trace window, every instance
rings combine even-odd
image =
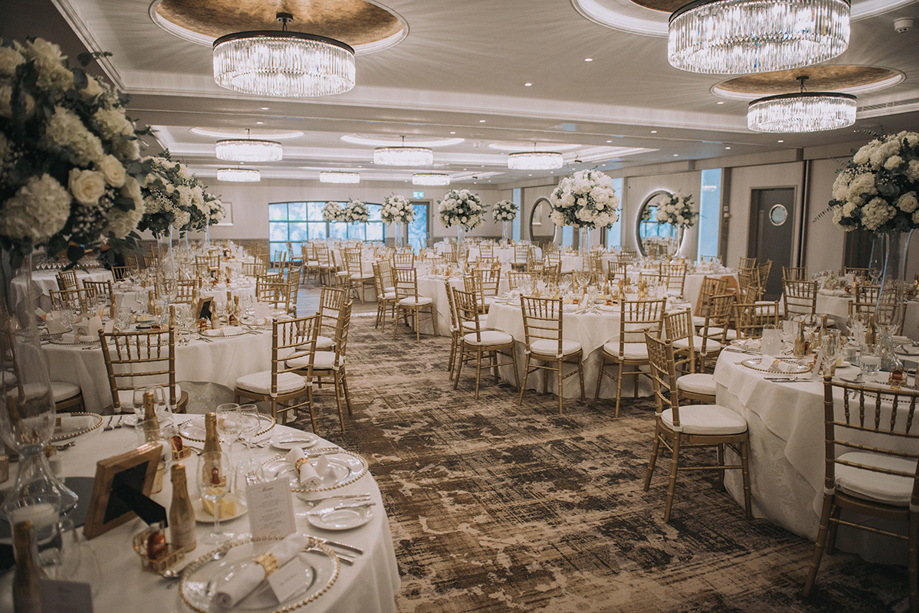
[[[280,252],[287,251],[287,242],[291,243],[295,254],[300,252],[300,245],[309,240],[322,240],[327,238],[342,239],[351,239],[367,241],[385,241],[385,225],[381,219],[381,204],[366,203],[371,217],[367,223],[356,224],[337,222],[326,222],[321,215],[327,201],[311,201],[307,202],[286,202],[269,204],[269,236],[271,259],[275,260]],[[343,207],[347,202],[341,202]]]
[[[429,204],[423,203],[413,201],[412,204],[415,214],[413,221],[408,224],[408,245],[419,251],[427,247],[428,241],[428,214]]]
[[[518,213],[512,223],[512,237],[514,241],[521,241],[521,226],[523,214],[521,200],[522,202],[522,190],[518,188],[513,189],[512,201],[517,205]]]
[[[702,170],[701,179],[701,195],[699,208],[700,214],[699,224],[698,257],[710,257],[719,255],[721,208],[722,169]]]
[[[613,225],[608,227],[606,233],[606,248],[617,248],[621,247],[621,234],[623,210],[622,205],[624,201],[623,186],[623,178],[613,178],[612,181],[615,192],[620,199],[619,219]]]

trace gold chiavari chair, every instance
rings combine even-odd
[[[817,281],[801,281],[787,280],[783,282],[783,302],[785,319],[792,319],[806,315],[814,315],[816,312],[817,290]]]
[[[78,313],[83,312],[88,312],[91,308],[93,300],[91,290],[83,289],[57,290],[49,290],[53,310],[71,310]]]
[[[758,283],[761,288],[765,289],[767,286],[769,278],[770,277],[773,264],[773,260],[769,259],[763,264],[758,265],[756,269],[758,278]]]
[[[267,275],[267,264],[263,261],[257,260],[252,262],[243,262],[242,265],[243,274],[248,277],[262,277]]]
[[[394,253],[392,257],[392,268],[411,268],[415,266],[415,255],[413,251],[407,250],[402,250]]]
[[[264,278],[258,278],[256,284],[256,301],[266,303],[277,309],[282,309],[286,312],[290,311],[291,302],[290,297],[290,285],[285,281],[268,280]]]
[[[654,442],[643,489],[648,492],[661,445],[671,451],[672,460],[663,521],[669,523],[678,473],[682,471],[715,470],[719,472],[719,480],[723,485],[723,474],[725,469],[738,469],[742,470],[746,520],[752,518],[750,479],[748,464],[749,439],[747,422],[740,414],[718,404],[680,406],[676,385],[677,378],[674,362],[673,346],[671,342],[658,339],[650,333],[645,333],[646,349],[657,409]],[[715,448],[717,452],[717,465],[686,465],[682,463],[681,453],[688,449]],[[741,464],[725,464],[724,451],[725,445],[735,451],[740,456]]]
[[[408,326],[408,315],[412,315],[416,334],[416,341],[420,341],[420,315],[426,311],[429,315],[433,330],[433,335],[438,335],[436,326],[437,314],[433,304],[433,298],[419,295],[417,283],[417,269],[395,268],[394,275],[396,298],[396,321],[403,319]],[[394,324],[393,339],[399,326]]]
[[[738,283],[740,298],[745,302],[754,302],[759,300],[762,296],[764,289],[760,284],[760,279],[759,275],[755,269],[743,269],[738,271]]]
[[[258,402],[265,401],[270,403],[272,417],[286,424],[288,412],[294,411],[295,417],[303,407],[309,410],[315,432],[315,423],[312,405],[312,387],[308,379],[297,372],[303,368],[298,359],[304,357],[308,358],[315,353],[316,326],[318,321],[318,315],[313,315],[285,320],[275,319],[273,323],[271,359],[269,369],[242,376],[236,380],[234,392],[235,402],[239,403],[241,399],[246,398]]]
[[[474,263],[473,268],[477,270],[500,268],[500,263],[497,257],[480,256],[475,259]]]
[[[875,388],[824,377],[825,471],[822,509],[814,551],[802,595],[806,598],[810,597],[825,549],[833,552],[837,527],[842,525],[907,541],[909,554],[908,568],[909,608],[913,613],[919,610],[919,474],[919,434],[916,427],[918,390],[905,388]],[[882,528],[864,523],[866,518],[878,518],[891,522],[903,522],[906,526],[905,534],[886,527]]]
[[[809,277],[808,276],[807,267],[788,267],[782,266],[783,281],[807,281]]]
[[[214,277],[219,278],[220,274],[220,267],[221,257],[218,253],[217,255],[195,256],[195,276],[199,278]]]
[[[706,276],[703,279],[698,300],[693,318],[693,323],[696,327],[700,327],[705,324],[709,304],[712,297],[718,295],[722,295],[726,293],[728,280],[723,277],[710,277]]]
[[[82,281],[83,288],[88,291],[90,296],[94,299],[104,297],[108,302],[110,309],[109,315],[114,317],[115,298],[111,280],[95,281],[86,279]]]
[[[634,396],[637,397],[639,376],[649,376],[641,369],[648,364],[647,350],[644,341],[644,332],[648,330],[660,335],[665,299],[657,300],[624,300],[620,302],[620,326],[619,337],[604,344],[601,353],[601,363],[594,400],[598,400],[604,376],[614,378],[616,382],[616,398],[615,415],[618,419],[622,387],[622,379],[627,376],[634,377]],[[617,367],[615,376],[609,373],[606,368],[608,363]]]
[[[449,280],[445,279],[443,283],[450,311],[451,330],[451,349],[448,367],[448,371],[452,379],[456,366],[456,360],[459,355],[459,350],[461,335],[462,323],[459,318],[452,286]]]
[[[341,288],[323,287],[320,294],[320,304],[317,313],[319,319],[316,330],[316,351],[327,351],[334,348],[334,337],[341,320],[342,312],[346,305],[350,302],[347,289]]]
[[[618,253],[617,258],[617,263],[622,263],[628,265],[634,264],[637,260],[637,253],[633,251],[622,250]]]
[[[156,385],[163,386],[168,390],[170,406],[178,413],[186,413],[189,395],[176,383],[175,348],[175,330],[171,325],[166,331],[146,331],[106,333],[100,330],[99,335],[115,413],[121,412],[123,405],[133,407],[135,389]]]
[[[746,257],[740,256],[738,266],[738,271],[755,269],[757,265],[757,261],[755,257]]]
[[[286,240],[286,244],[288,252],[288,266],[296,266],[303,267],[306,261],[303,257],[302,253],[302,249],[295,249],[293,243]]]
[[[316,275],[317,285],[321,285],[319,278],[320,269],[318,260],[315,253],[315,245],[311,242],[306,242],[301,245],[301,254],[305,278],[304,281],[308,286],[312,276]]]
[[[852,274],[855,278],[859,279],[866,280],[870,277],[872,269],[867,267],[850,267],[846,266],[848,267],[844,267],[844,275]]]
[[[697,335],[699,350],[697,354],[699,358],[699,372],[705,372],[708,361],[716,361],[721,352],[731,339],[736,337],[736,332],[729,329],[730,322],[733,306],[736,298],[735,294],[725,293],[720,295],[713,296],[710,300],[706,315],[706,319],[700,331],[701,336]]]
[[[543,268],[542,272],[539,276],[540,280],[544,280],[548,285],[558,285],[561,278],[561,263],[556,263],[558,264],[547,265]]]
[[[585,399],[584,381],[582,364],[583,350],[581,344],[576,341],[564,339],[563,330],[563,310],[562,299],[543,298],[520,296],[525,336],[525,360],[524,376],[519,395],[518,404],[522,404],[523,396],[529,374],[543,370],[544,376],[544,388],[548,388],[544,373],[551,371],[557,373],[557,392],[559,400],[559,414],[563,413],[564,380],[577,374],[580,385],[581,401]],[[563,374],[564,363],[575,363],[577,368],[567,374]]]
[[[528,288],[532,288],[537,279],[537,275],[535,273],[527,272],[520,272],[512,271],[507,273],[508,287],[510,291],[519,290],[524,287]]]
[[[672,344],[676,370],[682,374],[687,374],[695,372],[696,357],[694,341],[695,328],[692,324],[691,312],[688,309],[664,314],[663,321],[666,340]]]
[[[318,243],[314,245],[314,253],[317,263],[317,278],[319,283],[325,285],[334,285],[333,279],[333,275],[336,271],[327,245],[323,243]]]
[[[175,296],[174,303],[190,304],[194,304],[196,300],[198,292],[200,288],[200,282],[197,278],[190,280],[177,280],[175,286]]]
[[[519,378],[514,348],[515,344],[513,337],[507,333],[495,330],[486,330],[481,326],[477,294],[453,288],[453,301],[457,313],[459,328],[459,354],[457,358],[454,385],[454,389],[457,389],[463,365],[474,360],[476,364],[476,376],[475,399],[478,400],[483,359],[491,362],[485,366],[493,369],[496,383],[499,382],[498,367],[506,365],[513,365],[516,384],[519,388]],[[500,362],[498,357],[503,354],[511,360]]]
[[[79,289],[79,287],[75,270],[63,270],[56,273],[56,278],[58,289],[62,291],[67,290]]]
[[[350,289],[351,284],[350,277],[344,257],[344,252],[339,251],[339,255],[337,257],[335,250],[330,250],[332,268],[330,272],[330,285],[337,287],[344,287]]]
[[[133,274],[139,270],[136,266],[113,266],[111,269],[114,281],[118,282],[123,280],[132,274]]]
[[[531,258],[532,249],[530,245],[518,243],[514,248],[514,257],[511,263],[512,270],[521,271],[526,270],[527,265]]]
[[[494,249],[494,245],[490,243],[480,243],[478,247],[478,257],[483,258],[491,259],[495,258]]]
[[[364,263],[361,254],[361,250],[346,250],[344,256],[347,269],[350,281],[350,289],[355,291],[358,295],[362,304],[365,302],[364,297],[365,286],[373,285],[373,276],[372,269],[368,269]]]
[[[395,313],[396,294],[391,282],[392,276],[391,267],[388,262],[384,261],[372,263],[374,277],[374,281],[377,298],[377,315],[375,323],[375,328],[382,326],[382,330],[385,330],[387,312],[394,321]],[[390,279],[387,285],[386,278]]]
[[[738,302],[734,304],[734,317],[737,337],[743,339],[761,337],[763,328],[766,324],[771,324],[778,328],[779,322],[779,310],[778,301],[771,302]]]
[[[486,314],[499,292],[501,273],[500,268],[487,268],[485,269],[477,269],[473,271],[472,275],[475,280],[475,289],[478,295],[479,307],[481,313]]]
[[[660,270],[660,282],[666,286],[668,293],[682,296],[684,292],[686,273],[686,264],[662,264]]]

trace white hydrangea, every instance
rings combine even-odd
[[[889,158],[888,158],[884,164],[884,168],[891,171],[896,170],[903,162],[903,158],[898,155],[893,155]]]
[[[94,118],[100,129],[102,136],[110,140],[113,140],[119,137],[132,135],[134,131],[133,125],[128,121],[123,112],[119,109],[112,109],[100,108],[94,114]]]
[[[13,77],[18,66],[23,63],[24,59],[21,53],[16,49],[9,47],[0,47],[0,75],[7,77]]]
[[[62,148],[68,148],[73,152],[75,160],[80,165],[87,166],[95,162],[100,162],[104,156],[102,144],[98,137],[88,131],[79,117],[69,110],[57,105],[45,128],[45,133],[48,139]]]
[[[870,173],[862,173],[855,176],[849,184],[848,194],[847,192],[846,200],[859,204],[863,204],[872,196],[877,193],[874,175]]]
[[[914,159],[910,161],[906,170],[905,171],[906,176],[908,180],[915,182],[919,181],[919,160]]]
[[[70,213],[71,196],[67,189],[47,173],[29,178],[27,183],[18,190],[15,195],[4,203],[0,217],[0,234],[16,239],[29,239],[36,244],[42,243],[61,230],[66,223]]]
[[[73,73],[62,64],[66,58],[57,45],[43,39],[38,38],[23,46],[23,53],[33,61],[38,73],[37,85],[42,88],[50,88],[65,91],[73,87]]]
[[[880,198],[872,198],[862,209],[862,222],[866,229],[872,231],[876,230],[896,215],[897,210],[882,199]]]

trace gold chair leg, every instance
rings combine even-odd
[[[349,392],[347,382],[347,377],[346,372],[342,371],[341,374],[341,378],[345,401],[346,406],[349,416],[353,415]]]
[[[745,518],[752,521],[752,503],[750,477],[748,466],[749,444],[748,440],[740,444],[742,467],[742,473],[744,493],[745,509]]]
[[[562,415],[563,413],[563,387],[564,381],[562,373],[562,361],[560,358],[557,362],[557,366],[558,372],[557,376],[558,380],[557,388],[559,400],[559,414]]]
[[[453,385],[455,391],[458,387],[458,384],[462,368],[465,361],[465,347],[462,343],[459,348],[459,354],[457,362],[455,375],[454,386]]]
[[[583,402],[586,400],[584,378],[582,361],[578,358],[578,372],[581,394],[581,401]]]
[[[621,394],[621,388],[624,364],[620,362],[617,364],[618,370],[617,369],[616,388],[616,395],[615,414],[615,418],[619,417],[620,402]]]
[[[816,538],[814,554],[811,561],[807,578],[801,595],[805,598],[809,597],[815,582],[816,576],[821,562],[827,535],[829,520],[833,504],[833,496],[830,494],[825,494],[817,538]]]
[[[909,517],[908,540],[908,551],[909,559],[908,563],[909,583],[909,603],[910,611],[914,613],[919,610],[919,516],[916,512],[912,512]]]
[[[526,383],[528,378],[529,372],[530,357],[529,353],[526,354],[525,365],[523,384],[519,386],[520,392],[519,394],[518,405],[522,405],[522,401]]]
[[[655,426],[654,442],[652,452],[645,478],[643,490],[648,492],[655,467],[659,452],[660,446],[660,437],[659,426]]]
[[[475,397],[474,395],[475,400],[478,400],[480,383],[481,375],[481,369],[483,354],[482,348],[478,347],[476,351],[476,374]]]
[[[681,436],[678,432],[674,438],[672,457],[671,470],[668,487],[664,517],[664,523],[668,523],[670,518],[675,490],[678,470],[680,445]]]
[[[606,362],[605,358],[601,353],[601,362],[598,374],[597,383],[594,400],[595,402],[599,400],[599,396],[600,390],[602,384]]]
[[[338,374],[333,372],[334,383],[337,406],[339,414],[341,432],[344,433],[345,429],[344,421],[344,417],[342,405],[342,396],[340,388],[340,381],[338,377]]]

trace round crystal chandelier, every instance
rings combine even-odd
[[[451,180],[450,175],[441,173],[415,173],[412,177],[412,182],[414,185],[429,186],[445,186],[450,185]]]
[[[217,171],[217,177],[218,181],[229,182],[260,182],[260,171],[256,169],[238,168],[231,168],[219,168]]]
[[[518,152],[509,154],[507,160],[507,165],[509,169],[518,170],[545,170],[561,168],[564,164],[563,158],[562,154],[557,152],[534,151],[532,152]]]
[[[290,13],[279,12],[276,19],[282,23],[282,31],[260,30],[235,33],[219,37],[213,42],[213,65],[215,82],[222,87],[239,92],[274,97],[312,97],[339,94],[353,89],[355,82],[355,54],[353,48],[342,42],[322,36],[298,32],[287,31],[287,25],[293,18]]]
[[[346,172],[331,171],[327,172],[320,172],[319,177],[321,183],[342,184],[355,184],[360,183],[360,174],[356,172]]]
[[[406,147],[404,144],[405,138],[403,135],[402,140],[402,145],[398,146],[379,147],[373,150],[373,160],[374,164],[391,166],[428,166],[433,164],[433,153],[432,149],[424,147]]]
[[[848,48],[850,33],[850,0],[694,0],[672,14],[669,21],[668,61],[676,68],[693,72],[716,74],[744,74],[777,71],[820,63],[842,54]]]
[[[798,79],[801,85],[801,92],[769,96],[752,101],[748,106],[747,123],[749,129],[758,132],[781,133],[801,133],[831,130],[846,127],[856,123],[857,99],[854,95],[831,92],[805,92],[804,83],[808,77],[801,75]]]
[[[283,159],[283,149],[280,143],[275,141],[248,139],[229,139],[216,141],[216,156],[219,160],[238,162],[268,162],[279,161]]]

